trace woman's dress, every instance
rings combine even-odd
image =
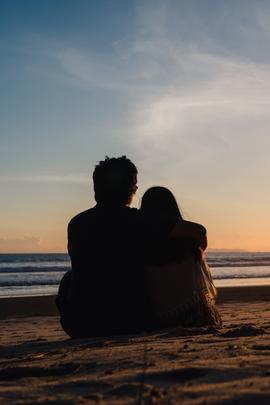
[[[222,323],[221,317],[215,305],[217,296],[217,291],[214,285],[210,271],[206,261],[195,254],[187,254],[183,256],[166,262],[161,259],[161,263],[149,264],[145,265],[145,277],[146,291],[150,308],[152,320],[155,325],[159,327],[164,327],[174,325],[179,325],[187,327],[212,325],[219,327]]]

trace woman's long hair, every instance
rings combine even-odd
[[[148,189],[144,194],[141,201],[141,210],[146,213],[153,214],[162,214],[171,216],[183,219],[183,218],[173,193],[168,189],[164,187],[156,186]]]

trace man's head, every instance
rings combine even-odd
[[[133,197],[137,189],[137,168],[125,155],[118,158],[110,158],[106,156],[105,160],[101,161],[97,164],[93,173],[93,178],[96,203],[115,205],[130,205]]]

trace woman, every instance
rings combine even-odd
[[[170,239],[166,238],[161,242],[154,241],[145,251],[145,267],[146,287],[151,313],[153,323],[157,326],[169,326],[178,324],[184,326],[196,326],[211,325],[220,326],[222,322],[220,315],[215,306],[217,292],[212,280],[211,274],[208,266],[206,262],[202,248],[193,240],[179,239]],[[142,198],[141,207],[141,211],[148,215],[169,216],[182,220],[182,216],[176,201],[173,195],[167,188],[161,187],[153,187],[148,189]]]

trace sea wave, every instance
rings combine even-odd
[[[252,274],[248,275],[239,273],[237,274],[217,275],[213,275],[213,279],[215,280],[230,279],[240,279],[251,278],[258,279],[263,278],[270,277],[270,273],[268,273],[257,275]]]
[[[8,270],[15,269],[20,272],[37,271],[31,269],[37,269],[45,272],[50,271],[53,269],[59,270],[68,269],[70,266],[70,259],[68,255],[63,253],[64,254],[0,254],[0,273],[4,273]],[[206,255],[209,265],[215,267],[237,267],[270,266],[270,252],[254,252],[256,253],[248,252],[216,252],[208,251]]]
[[[236,266],[242,267],[265,266],[270,266],[270,256],[269,252],[265,253],[252,253],[248,252],[242,253],[219,253],[207,252],[207,260],[209,264],[215,267],[238,267]]]
[[[219,261],[211,259],[207,259],[208,264],[214,267],[249,267],[266,266],[270,266],[270,259],[268,260],[263,260],[259,261],[259,260],[254,261],[240,260],[225,260]]]
[[[19,280],[15,281],[7,280],[2,282],[1,280],[0,284],[0,287],[9,287],[28,286],[38,286],[55,285],[59,285],[59,280],[50,280],[46,279],[48,280]]]
[[[54,266],[56,265],[48,266],[44,266],[38,265],[32,266],[26,265],[28,266],[14,267],[0,267],[0,274],[6,274],[11,273],[15,274],[30,273],[37,273],[58,272],[62,272],[67,271],[71,268],[69,263],[68,265],[64,265]]]
[[[9,253],[1,253],[0,256],[0,264],[5,263],[15,263],[24,263],[29,262],[33,263],[48,262],[69,262],[69,255],[65,253],[35,253],[31,254],[27,253],[21,253],[23,254],[17,253],[13,254]]]

